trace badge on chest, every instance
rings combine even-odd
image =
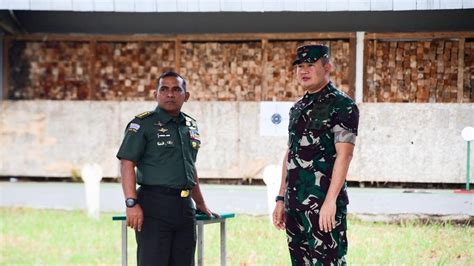
[[[159,127],[157,131],[157,146],[164,147],[173,147],[175,143],[174,142],[168,129],[164,127]]]

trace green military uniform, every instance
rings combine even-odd
[[[136,231],[137,249],[137,259],[139,265],[191,265],[193,260],[196,240],[195,223],[195,211],[190,192],[196,183],[196,176],[195,161],[201,143],[197,126],[195,120],[183,113],[174,118],[158,107],[153,111],[147,112],[137,115],[127,126],[124,139],[116,157],[135,162],[137,169],[137,183],[141,185],[137,192],[137,201],[143,210],[144,218],[141,232]]]
[[[137,183],[141,185],[157,185],[174,188],[192,188],[195,183],[194,179],[196,174],[195,165],[196,158],[200,144],[200,140],[197,125],[195,120],[181,112],[178,118],[174,118],[157,107],[155,111],[146,112],[136,116],[127,126],[124,139],[117,156],[120,159],[125,159],[136,162],[137,166]]]

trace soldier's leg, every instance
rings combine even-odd
[[[172,240],[173,232],[163,227],[159,220],[153,218],[153,217],[145,216],[141,232],[136,231],[137,251],[137,263],[139,266],[156,265],[168,265]]]
[[[166,220],[165,221],[161,218],[170,212],[169,200],[156,192],[144,189],[139,189],[137,193],[138,201],[144,213],[144,219],[141,231],[136,233],[137,249],[137,259],[138,265],[168,265],[173,233],[173,229]]]
[[[311,240],[309,241],[311,257],[315,265],[325,265],[329,264],[334,265],[345,265],[345,256],[347,252],[348,245],[346,232],[347,228],[346,217],[347,212],[346,207],[338,207],[336,214],[336,228],[327,234],[319,229],[319,212],[308,212],[307,214],[312,226]]]
[[[195,212],[192,201],[190,195],[189,197],[183,198],[181,202],[182,206],[182,211],[181,215],[176,218],[176,221],[179,225],[174,233],[171,252],[170,265],[175,266],[184,266],[193,264],[196,242],[196,237]]]
[[[286,210],[285,215],[286,213],[286,229],[288,246],[291,260],[293,266],[307,265],[311,265],[309,245],[308,244],[308,233],[304,231],[307,227],[308,222],[304,217],[301,212],[294,210]]]

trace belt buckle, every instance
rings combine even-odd
[[[190,196],[189,195],[189,190],[181,190],[180,196],[183,198]]]

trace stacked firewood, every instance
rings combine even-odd
[[[102,100],[149,100],[153,99],[153,92],[156,87],[156,80],[163,71],[175,69],[175,47],[174,42],[119,42],[115,43],[105,42],[96,44],[95,73],[95,99]]]
[[[350,72],[349,66],[350,56],[349,41],[309,41],[273,41],[269,42],[266,51],[266,58],[264,78],[265,89],[263,96],[263,100],[267,100],[292,101],[297,99],[304,94],[304,89],[297,84],[294,66],[293,68],[292,63],[295,58],[295,52],[297,47],[304,44],[322,44],[330,47],[330,60],[334,67],[331,75],[331,79],[338,88],[352,96],[354,92],[350,90],[349,78]]]
[[[322,41],[318,40],[294,41],[286,40],[270,41],[206,42],[183,41],[176,50],[175,41],[125,42],[96,41],[11,41],[8,52],[8,98],[13,99],[50,99],[73,100],[89,99],[102,100],[151,100],[158,76],[164,71],[173,69],[179,64],[179,71],[188,81],[193,100],[204,101],[295,101],[305,92],[297,83],[292,63],[296,48],[301,44],[318,43],[330,46],[331,58],[334,68],[330,78],[336,86],[353,97],[353,74],[349,40]],[[463,90],[460,96],[464,102],[474,102],[474,43],[467,38],[464,44],[464,62],[459,62],[459,53],[463,43],[455,39],[435,39],[431,40],[366,40],[364,101],[371,102],[457,102],[461,86]],[[458,75],[460,65],[464,66],[462,76]]]
[[[192,100],[209,101],[253,101],[260,98],[262,82],[262,51],[260,42],[183,42],[181,45],[180,68],[181,73],[188,81],[192,95]]]
[[[53,99],[76,100],[87,99],[89,95],[90,85],[89,81],[90,77],[89,66],[91,55],[88,42],[60,42],[56,41],[44,42],[30,42],[16,41],[11,44],[9,56],[9,98],[14,99]]]
[[[465,54],[464,59],[464,70],[463,93],[463,101],[466,102],[474,102],[474,41],[469,41],[471,42],[466,41],[464,50]]]
[[[263,93],[263,101],[270,101],[274,100],[279,101],[294,101],[304,94],[303,88],[297,84],[294,68],[291,64],[295,58],[295,52],[297,47],[303,43],[292,41],[273,41],[268,43],[266,50],[266,62],[263,75],[265,80],[265,89]]]
[[[387,41],[371,40],[367,42],[367,70],[366,74],[367,90],[364,96],[364,100],[370,102],[457,102],[457,94],[458,41],[450,40],[404,41]]]

